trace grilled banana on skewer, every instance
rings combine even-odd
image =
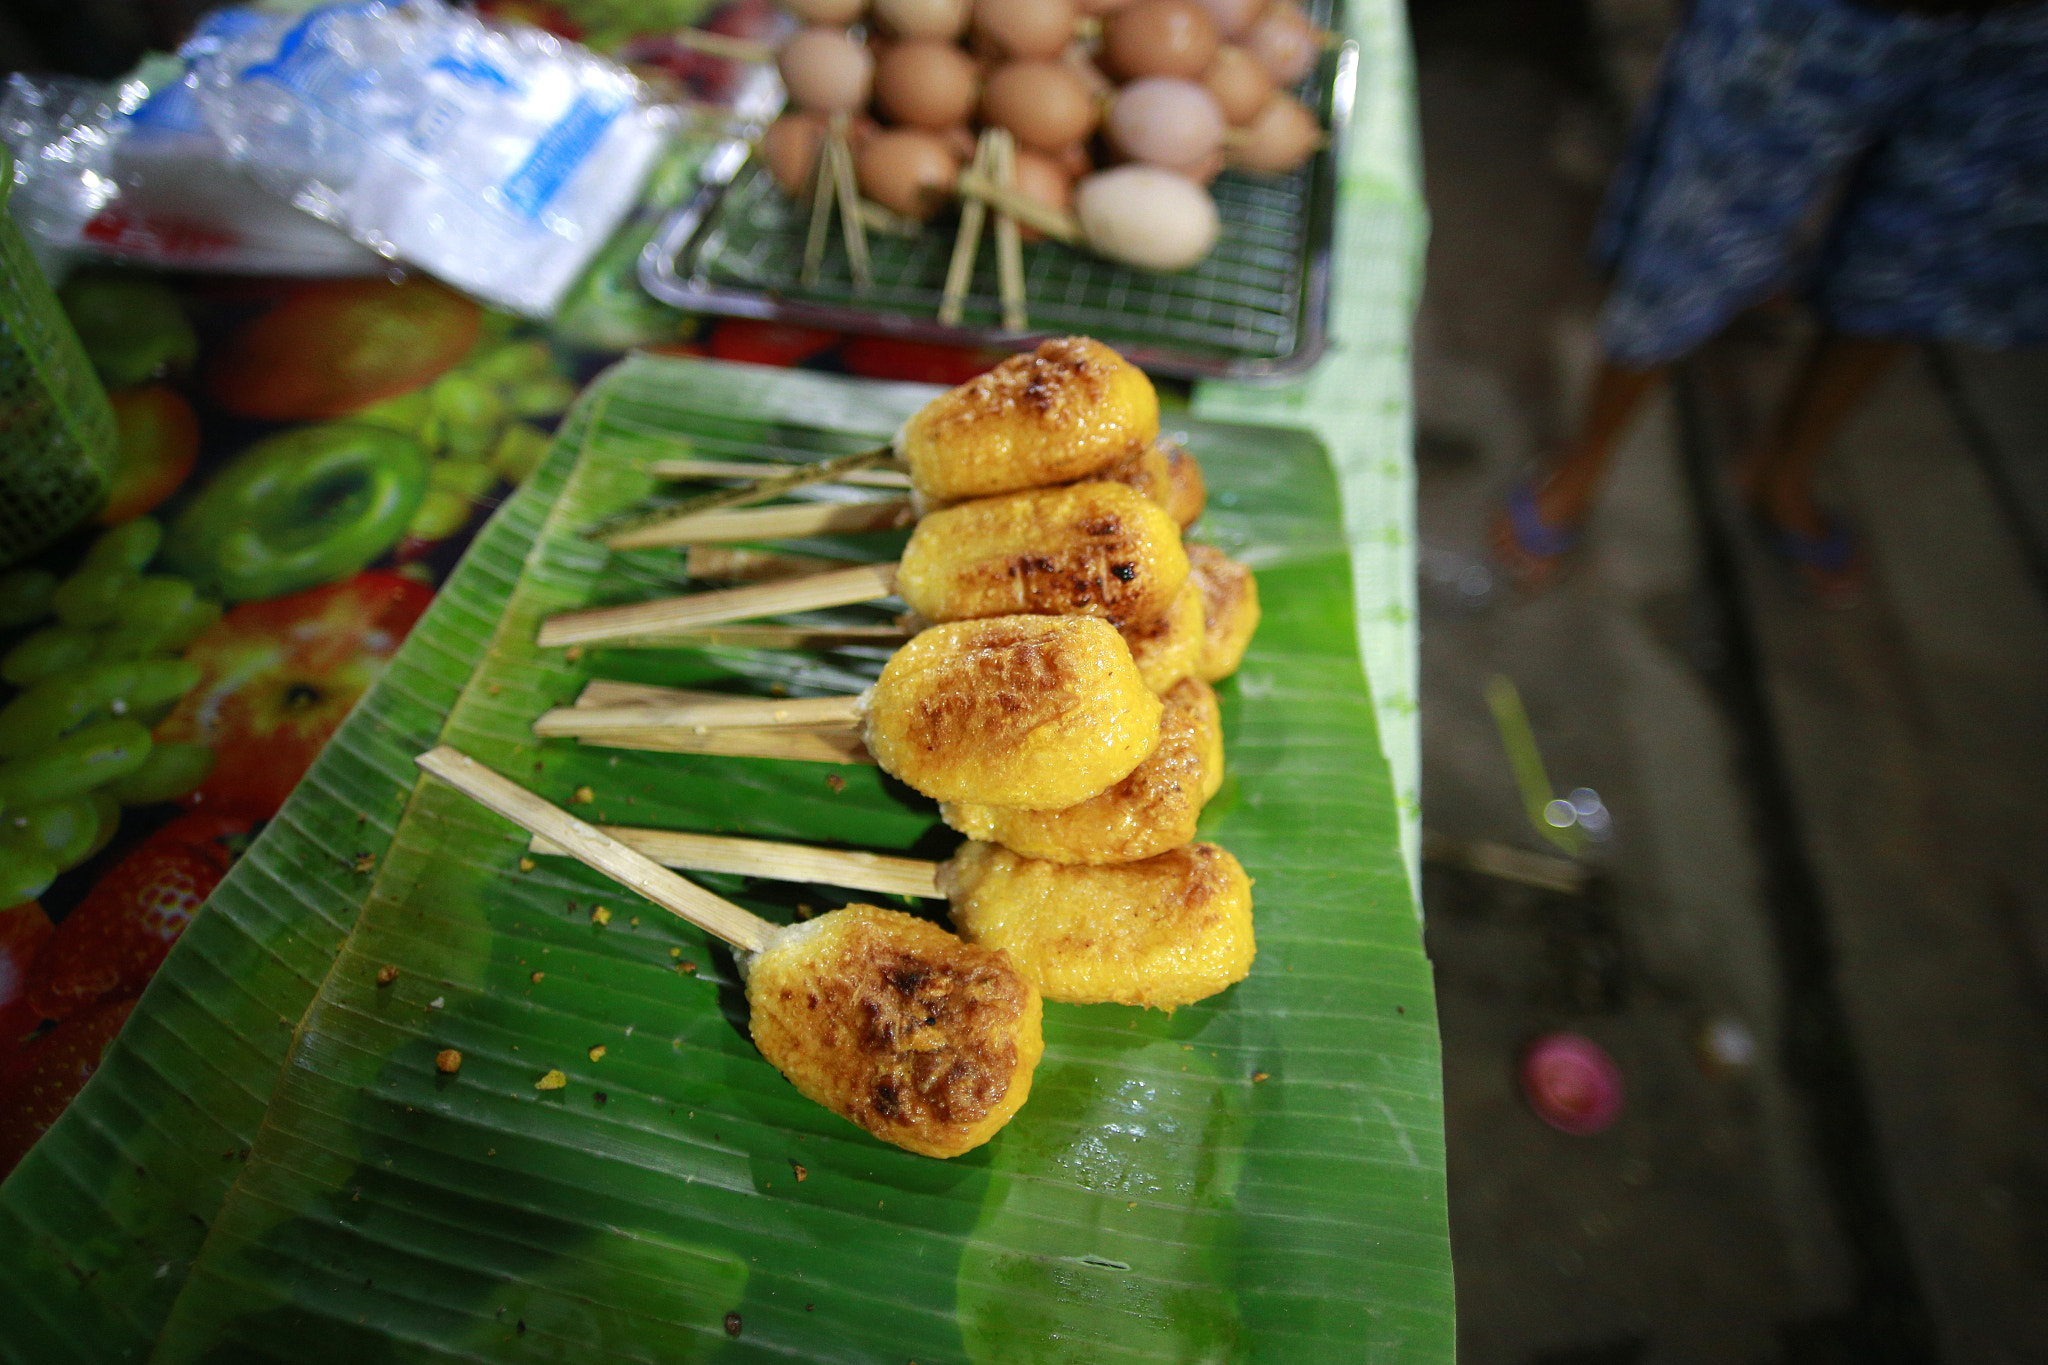
[[[1142,860],[1191,842],[1202,807],[1222,784],[1223,740],[1219,710],[1212,689],[1190,677],[1165,694],[1159,746],[1131,774],[1101,794],[1064,809],[1037,811],[951,801],[940,806],[945,823],[974,840],[1000,843],[1023,856],[1057,863],[1110,864]]]

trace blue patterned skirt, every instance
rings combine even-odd
[[[1979,19],[1937,19],[1882,12],[1839,0],[1698,0],[1665,55],[1660,84],[1610,190],[1594,252],[1613,277],[1601,329],[1609,358],[1643,368],[1674,359],[1711,337],[1738,311],[1787,288],[1804,291],[1830,326],[1857,335],[1950,340],[1996,349],[2048,343],[2048,4],[2029,4]]]

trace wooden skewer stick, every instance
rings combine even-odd
[[[652,462],[647,471],[658,479],[686,480],[724,478],[755,480],[781,479],[795,473],[809,475],[817,471],[814,466],[767,462],[678,459]],[[909,474],[901,469],[854,467],[843,462],[887,453],[883,451],[864,452],[858,457],[842,457],[842,461],[819,461],[816,466],[835,465],[839,467],[817,480],[867,487],[907,489],[913,486]]]
[[[673,729],[619,731],[613,734],[578,737],[579,744],[635,751],[766,759],[867,766],[877,766],[857,730],[752,729],[736,728],[680,731]]]
[[[686,574],[693,580],[723,579],[738,582],[765,582],[806,576],[847,566],[850,561],[820,555],[788,553],[737,546],[692,544],[686,558]]]
[[[634,533],[714,510],[763,501],[818,482],[855,482],[863,471],[893,460],[893,447],[886,446],[820,461],[775,465],[748,465],[735,467],[761,471],[746,485],[701,494],[650,513],[637,513],[609,520],[596,530],[608,543]],[[649,468],[656,477],[705,477],[698,473],[662,474],[663,463]],[[671,465],[696,462],[662,462]],[[903,483],[892,486],[907,486],[907,475]]]
[[[619,550],[781,539],[815,535],[842,534],[898,529],[915,521],[915,509],[907,497],[845,503],[810,503],[739,510],[720,510],[690,513],[608,534],[602,543]]]
[[[713,836],[622,826],[601,826],[604,833],[664,866],[683,870],[735,874],[782,881],[820,883],[845,888],[944,900],[936,885],[936,862],[741,838]],[[538,835],[531,842],[529,851],[539,854],[560,854],[565,851]]]
[[[872,285],[872,277],[866,231],[847,133],[848,117],[844,112],[833,115],[824,150],[832,162],[838,197],[842,232],[847,246],[850,266],[857,289],[864,291]]]
[[[641,895],[654,904],[745,952],[758,952],[776,931],[776,926],[688,882],[617,839],[576,818],[450,746],[439,746],[416,758],[417,765],[483,805]]]
[[[1015,332],[1028,330],[1028,321],[1021,251],[1021,238],[1016,216],[999,209],[996,220],[998,279],[1005,329]],[[996,129],[994,179],[1007,192],[1015,193],[1015,145],[1013,137],[1007,129]]]
[[[949,262],[938,318],[941,325],[958,326],[962,320],[964,304],[978,253],[987,207],[980,199],[968,198],[963,201],[953,254]],[[992,162],[994,129],[987,129],[980,135],[970,169],[970,173],[987,174]]]
[[[895,564],[870,564],[805,578],[562,614],[543,623],[538,640],[543,647],[668,635],[732,621],[871,601],[894,592]]]
[[[821,271],[829,230],[830,220],[836,195],[836,175],[829,151],[830,136],[820,145],[814,170],[813,195],[801,279],[806,286],[814,285]]]
[[[863,714],[863,699],[858,695],[799,699],[724,697],[714,701],[554,708],[535,719],[532,729],[540,737],[583,737],[637,730],[679,729],[780,728],[843,730],[858,724]]]
[[[765,63],[775,59],[775,49],[766,43],[695,28],[684,28],[670,31],[669,38],[679,46],[727,60],[746,63]]]
[[[896,237],[915,238],[923,233],[925,225],[920,221],[898,213],[866,197],[858,199],[859,219],[868,230]]]
[[[958,191],[962,196],[984,201],[1048,236],[1067,244],[1085,243],[1079,224],[1072,216],[1004,187],[988,177],[969,170],[961,173],[958,182]]]
[[[631,731],[580,737],[582,744],[639,750],[874,766],[857,727],[849,726],[838,730],[760,729],[749,728]],[[663,704],[730,699],[718,694],[601,679],[589,682],[574,703],[579,708]]]
[[[818,651],[865,645],[895,646],[908,641],[913,632],[896,625],[852,626],[814,626],[771,624],[729,624],[673,633],[633,637],[632,646],[641,649],[696,649],[723,647],[775,650]]]

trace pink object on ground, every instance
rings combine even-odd
[[[1525,1052],[1519,1073],[1524,1095],[1537,1116],[1555,1128],[1574,1135],[1590,1135],[1602,1131],[1616,1121],[1624,1104],[1620,1072],[1604,1049],[1583,1035],[1559,1032],[1536,1039]]]

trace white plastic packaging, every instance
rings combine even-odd
[[[209,15],[186,47],[198,108],[228,152],[264,187],[382,254],[417,266],[487,302],[535,317],[546,317],[630,209],[672,126],[672,112],[645,104],[642,86],[628,71],[532,28],[496,29],[432,0],[395,4],[366,0],[292,16],[234,8]]]
[[[156,56],[121,81],[106,85],[69,77],[12,75],[0,100],[0,131],[17,158],[17,216],[38,259],[54,282],[84,255],[167,269],[293,275],[362,275],[389,269],[385,260],[332,227],[294,208],[254,182],[228,154],[198,113],[189,70],[177,58]]]

